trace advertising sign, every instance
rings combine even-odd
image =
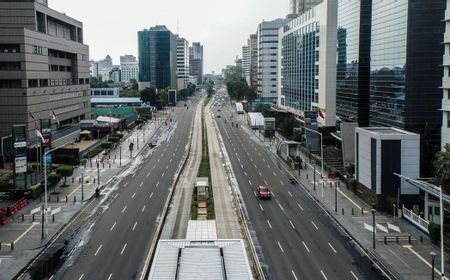
[[[27,171],[27,157],[25,156],[16,156],[15,161],[15,173],[18,174],[26,173]]]
[[[52,164],[52,156],[51,154],[47,154],[44,159],[45,163],[48,165]]]
[[[48,148],[49,150],[52,146],[52,137],[51,120],[49,119],[41,119],[40,121],[42,137],[41,141],[41,145],[44,149]]]

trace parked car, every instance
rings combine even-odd
[[[268,187],[268,186],[261,185],[256,188],[257,193],[258,197],[261,199],[271,199],[272,195]]]

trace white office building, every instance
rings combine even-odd
[[[314,7],[285,25],[279,30],[278,65],[278,106],[294,114],[303,120],[306,115],[316,114],[318,122],[324,127],[335,127],[336,121],[336,63],[337,41],[337,1],[326,1]]]
[[[189,43],[186,39],[178,37],[177,40],[177,89],[180,90],[185,89],[189,83]]]
[[[445,146],[445,144],[450,144],[450,0],[446,0],[447,5],[447,9],[445,13],[445,24],[444,43],[445,53],[443,57],[444,74],[442,82],[443,94],[442,106],[443,118],[442,133],[441,131],[442,139],[442,146]]]
[[[120,56],[121,81],[127,83],[128,83],[133,79],[137,81],[139,76],[139,65],[137,60],[135,56],[131,55]]]
[[[321,0],[290,0],[290,3],[289,8],[290,14],[293,14],[300,15],[304,13],[315,6],[321,3],[323,1]]]
[[[242,45],[242,74],[244,79],[246,80],[248,85],[250,85],[250,52],[249,47],[248,45],[244,45],[243,47]]]
[[[284,19],[277,19],[272,21],[264,21],[259,24],[257,32],[258,50],[258,64],[257,93],[258,97],[264,101],[276,102],[277,98],[277,93],[278,83],[277,79],[278,55],[278,43],[279,29],[290,20]]]

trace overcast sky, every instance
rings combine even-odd
[[[233,63],[236,55],[241,56],[241,46],[246,43],[249,34],[255,32],[259,22],[263,20],[270,20],[280,17],[285,17],[288,11],[288,0],[128,0],[124,1],[108,0],[79,0],[75,1],[55,0],[49,0],[50,7],[83,22],[84,26],[84,42],[90,46],[90,58],[96,60],[103,59],[108,53],[112,56],[114,64],[119,64],[119,55],[130,54],[137,55],[137,31],[156,25],[166,25],[173,33],[177,33],[177,21],[178,23],[180,36],[186,38],[189,42],[198,41],[202,42],[204,46],[205,72],[220,71],[225,65]]]

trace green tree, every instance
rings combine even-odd
[[[74,171],[74,167],[70,165],[61,165],[60,167],[56,169],[56,173],[57,173],[64,177],[64,183],[65,185],[67,181],[67,177],[72,176]]]
[[[137,91],[138,89],[138,83],[136,79],[131,79],[130,81],[131,85],[131,89]]]
[[[165,105],[166,107],[168,104],[168,95],[167,90],[159,90],[157,97],[157,101],[156,106],[158,110],[163,109]]]
[[[91,76],[90,79],[90,87],[93,88],[108,88],[110,87],[108,83],[107,82],[103,82],[101,78],[99,79],[96,78]]]
[[[146,88],[140,92],[141,100],[141,101],[145,103],[149,103],[152,106],[157,106],[157,102],[158,100],[156,92],[156,89],[153,87],[149,88]]]
[[[434,171],[437,184],[438,184],[443,187],[446,193],[450,193],[450,145],[449,144],[445,145],[444,150],[439,152],[436,154],[436,158],[433,165],[434,167]]]
[[[141,95],[139,91],[135,90],[132,90],[128,89],[126,90],[122,90],[120,93],[120,97],[132,97],[136,98],[141,97]]]
[[[255,107],[255,112],[260,112],[265,117],[269,117],[270,115],[270,106],[266,104],[258,103]]]
[[[56,172],[51,172],[47,177],[47,179],[51,186],[53,186],[53,192],[55,192],[56,186],[61,180],[62,178],[62,176]]]

